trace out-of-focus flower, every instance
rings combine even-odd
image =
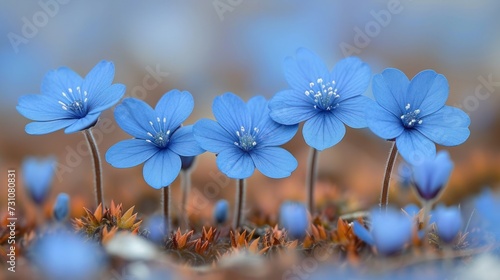
[[[401,163],[398,168],[398,181],[400,186],[406,189],[410,187],[411,186],[412,178],[412,169],[409,165],[405,163]]]
[[[22,175],[24,183],[25,188],[29,196],[37,205],[42,205],[47,197],[51,187],[53,180],[54,173],[57,163],[54,157],[43,158],[29,157],[23,161],[22,166]]]
[[[184,170],[190,170],[193,165],[195,161],[196,157],[197,156],[180,156],[181,160],[181,169]]]
[[[101,251],[99,246],[90,242],[86,242],[84,239],[77,235],[65,232],[59,232],[44,236],[33,245],[32,249],[34,262],[47,277],[49,279],[96,279],[101,268],[105,265],[106,261],[104,255]]]
[[[152,241],[159,244],[163,242],[167,231],[166,232],[165,225],[165,217],[162,215],[154,215],[149,218],[145,227],[146,229],[149,233],[148,238]]]
[[[227,221],[229,208],[229,204],[227,200],[223,199],[217,201],[214,207],[213,214],[214,220],[215,220],[217,224],[223,224]]]
[[[414,217],[415,216],[419,213],[421,209],[415,204],[411,203],[407,205],[403,208],[403,209],[405,213],[407,213],[410,217]]]
[[[398,211],[392,208],[389,208],[384,211],[378,208],[371,211],[371,227],[370,231],[356,221],[355,221],[353,226],[354,232],[357,236],[371,246],[375,246],[379,254],[384,255],[392,255],[401,251],[411,238],[412,230],[412,226],[411,219],[400,211]]]
[[[217,154],[217,167],[230,178],[243,179],[251,176],[256,168],[264,175],[271,178],[282,178],[287,177],[297,168],[297,162],[293,155],[284,149],[276,146],[284,144],[292,138],[298,129],[298,125],[281,125],[272,120],[269,116],[268,102],[261,96],[252,97],[246,105],[241,98],[231,92],[215,98],[212,108],[216,121],[205,119],[199,120],[194,126],[193,131],[196,139],[201,147],[209,151]]]
[[[461,229],[463,224],[463,220],[460,211],[459,207],[447,207],[441,206],[436,208],[433,212],[434,221],[437,227],[437,232],[440,239],[446,243],[451,243],[457,235]]]
[[[317,55],[306,49],[300,47],[296,54],[296,59],[289,57],[284,62],[285,77],[291,89],[278,92],[269,102],[270,115],[276,122],[287,125],[293,125],[305,121],[302,133],[305,140],[308,145],[318,150],[323,150],[333,146],[342,140],[346,132],[345,125],[355,128],[362,128],[367,126],[364,116],[366,106],[370,99],[362,95],[369,85],[371,72],[368,65],[356,57],[348,57],[338,62],[331,72]]]
[[[441,192],[448,181],[454,166],[447,151],[440,151],[435,158],[426,159],[421,163],[413,167],[413,179],[417,192],[421,198],[427,201],[435,199]]]
[[[436,153],[435,143],[446,146],[454,146],[462,143],[471,135],[468,127],[470,123],[470,118],[465,112],[455,107],[445,106],[448,95],[449,87],[446,78],[432,70],[425,70],[417,74],[410,82],[404,73],[397,69],[390,68],[373,77],[373,91],[376,101],[366,109],[367,122],[370,129],[378,136],[384,139],[395,140],[400,154],[408,163],[415,164],[427,158],[433,158]]]
[[[17,107],[18,112],[25,117],[34,121],[34,122],[27,124],[25,129],[27,133],[37,135],[50,133],[65,128],[65,133],[72,133],[86,129],[93,126],[97,121],[102,111],[111,107],[119,101],[125,92],[125,86],[121,84],[112,84],[114,77],[115,70],[113,62],[101,61],[90,71],[84,79],[72,70],[66,67],[61,67],[56,70],[49,71],[46,75],[41,86],[41,94],[33,94],[21,96]]]
[[[192,95],[186,91],[172,90],[161,97],[154,109],[140,99],[128,98],[115,108],[115,118],[119,126],[126,132],[136,138],[121,141],[111,147],[106,154],[106,160],[113,166],[119,168],[129,168],[145,162],[143,169],[143,175],[146,182],[152,187],[158,189],[169,186],[178,175],[181,169],[181,161],[180,156],[194,156],[204,152],[193,137],[192,126],[181,127],[182,122],[186,120],[193,110],[194,102]]]
[[[296,202],[287,201],[283,203],[280,209],[280,222],[287,231],[289,236],[294,239],[302,239],[306,234],[306,230],[308,229],[309,225],[308,213],[304,205]]]
[[[479,196],[475,200],[475,207],[477,208],[478,212],[481,216],[486,221],[486,225],[495,235],[498,241],[500,238],[500,215],[497,213],[500,213],[500,196],[494,193],[488,188],[483,190]]]
[[[61,222],[67,219],[68,215],[69,215],[70,199],[69,195],[65,193],[59,193],[57,197],[53,209],[53,216],[56,221]]]

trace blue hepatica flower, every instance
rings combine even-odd
[[[105,264],[106,259],[99,247],[94,244],[87,242],[81,237],[74,234],[63,232],[59,232],[46,235],[36,242],[31,248],[33,252],[34,262],[47,277],[47,279],[96,279],[100,270]]]
[[[413,167],[413,179],[417,192],[421,198],[427,201],[435,199],[441,192],[448,181],[454,166],[447,151],[440,151],[435,158],[427,159]]]
[[[276,122],[287,125],[292,125],[305,121],[302,133],[305,140],[308,145],[318,150],[323,150],[333,146],[342,140],[346,131],[344,124],[354,128],[362,128],[367,126],[364,116],[365,106],[371,100],[363,95],[369,85],[371,73],[368,65],[357,58],[353,57],[346,58],[337,63],[331,72],[317,55],[306,49],[302,48],[297,51],[297,59],[288,57],[284,63],[285,77],[291,89],[279,92],[270,100],[269,107],[271,111],[270,115]]]
[[[119,126],[126,132],[136,138],[119,142],[110,148],[106,154],[106,160],[113,166],[119,168],[129,168],[145,162],[143,169],[143,175],[146,182],[154,188],[158,189],[169,186],[178,175],[181,169],[181,161],[180,156],[194,156],[203,152],[193,137],[192,126],[180,126],[186,120],[193,110],[194,102],[192,95],[186,91],[173,90],[162,96],[154,110],[146,102],[133,98],[126,98],[115,110],[115,118]]]
[[[115,70],[113,62],[101,61],[90,71],[84,79],[67,67],[63,67],[48,72],[43,81],[41,87],[41,94],[35,94],[20,96],[17,111],[25,117],[34,121],[34,122],[27,124],[25,129],[27,133],[37,135],[50,133],[65,128],[65,133],[72,133],[86,129],[94,125],[102,112],[116,104],[121,98],[125,91],[125,86],[121,84],[112,84]]]
[[[288,202],[283,203],[280,209],[280,222],[287,231],[289,236],[294,239],[300,239],[305,237],[309,224],[308,213],[305,206],[299,203],[287,201]]]
[[[446,207],[442,206],[436,208],[433,212],[434,221],[436,225],[438,235],[443,242],[447,243],[451,243],[455,238],[461,229],[463,224],[462,216],[458,207]]]
[[[411,164],[415,164],[426,158],[433,158],[436,153],[435,143],[446,146],[454,146],[463,143],[469,136],[470,132],[468,128],[471,120],[466,113],[459,109],[445,105],[448,95],[449,87],[446,78],[432,70],[425,70],[417,74],[410,82],[404,73],[397,69],[386,69],[380,74],[373,76],[373,91],[376,101],[366,109],[367,122],[370,129],[379,137],[390,140],[395,139],[398,150],[402,157]]]
[[[475,200],[475,205],[480,215],[485,221],[487,226],[494,234],[499,241],[500,239],[500,215],[497,214],[500,213],[500,195],[493,193],[490,188],[485,188],[481,193]]]
[[[297,125],[288,126],[279,124],[273,121],[269,116],[268,102],[261,95],[250,99],[246,105],[241,98],[231,93],[227,93],[214,99],[212,109],[217,121],[206,119],[199,120],[194,126],[193,132],[201,147],[209,151],[217,154],[217,164],[219,169],[230,178],[243,179],[252,175],[255,167],[266,176],[273,178],[281,178],[288,177],[297,166],[297,161],[289,152],[282,148],[276,147],[289,141],[295,134],[298,129]]]
[[[371,211],[371,230],[369,231],[355,220],[353,227],[354,232],[357,236],[368,244],[376,247],[379,254],[386,255],[391,255],[400,252],[410,240],[412,232],[412,226],[411,219],[400,211],[398,211],[392,208],[388,208],[386,211],[382,211],[378,208]]]
[[[66,220],[69,214],[70,209],[70,198],[68,194],[64,193],[60,193],[57,197],[53,208],[53,216],[56,221],[60,222]]]
[[[213,214],[214,220],[215,220],[217,224],[223,224],[227,221],[229,208],[229,204],[227,200],[223,199],[217,201],[214,207]]]
[[[34,202],[38,205],[42,205],[45,201],[49,193],[53,180],[54,172],[57,164],[55,158],[51,157],[45,158],[46,159],[41,158],[29,157],[23,161],[22,166],[22,175],[24,183],[24,186],[28,194]]]

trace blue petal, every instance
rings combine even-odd
[[[180,156],[176,154],[168,149],[162,149],[157,153],[149,159],[146,162],[143,168],[143,175],[146,182],[152,187],[156,189],[159,189],[163,187],[167,187],[175,180],[179,173],[181,168],[181,163]]]
[[[343,59],[336,64],[330,76],[330,80],[335,82],[335,86],[338,90],[339,98],[340,101],[348,99],[355,96],[363,94],[367,89],[369,85],[371,77],[371,71],[368,65],[356,57],[349,57],[344,59]]]
[[[86,76],[82,84],[82,90],[87,91],[89,100],[98,99],[100,94],[104,93],[103,91],[110,87],[114,78],[115,70],[114,63],[103,60],[96,65]]]
[[[407,93],[410,82],[405,74],[398,69],[388,68],[381,73],[374,76],[372,85],[374,97],[379,105],[399,118],[405,111],[405,107],[407,103]]]
[[[113,106],[122,98],[124,94],[126,89],[125,85],[121,84],[114,84],[109,87],[99,94],[94,96],[88,100],[89,104],[88,105],[90,109],[89,113],[94,113],[103,111]]]
[[[401,250],[410,239],[411,237],[412,228],[411,219],[405,215],[400,211],[390,208],[388,208],[386,212],[382,212],[378,209],[372,211],[372,227],[371,231],[374,243],[379,253],[383,255],[391,255]]]
[[[324,112],[319,114],[307,121],[305,123],[303,127],[303,135],[305,140],[308,145],[320,151],[333,146],[342,140],[345,134],[346,130],[344,124],[338,119],[330,112]]]
[[[251,151],[250,154],[255,165],[258,170],[264,175],[271,178],[284,178],[290,176],[292,171],[296,169],[298,164],[296,159],[293,156],[293,155],[286,150],[282,148],[276,147],[268,147],[260,148],[260,147]]]
[[[247,105],[252,117],[252,127],[258,128],[257,139],[260,147],[265,146],[276,146],[281,145],[291,140],[298,130],[298,125],[282,125],[274,121],[269,115],[268,103],[264,97],[258,96],[249,100]]]
[[[353,230],[356,236],[362,240],[366,243],[372,246],[374,245],[373,237],[371,235],[366,228],[356,221],[354,221],[353,224]]]
[[[447,79],[443,75],[439,74],[432,70],[424,70],[416,75],[412,80],[408,88],[408,99],[411,106],[412,110],[420,109],[421,113],[420,117],[426,116],[435,112],[444,106],[448,96],[449,87]]]
[[[193,132],[193,127],[194,126],[191,125],[182,127],[175,131],[175,133],[171,136],[168,148],[173,151],[179,155],[184,156],[195,156],[200,154],[204,152],[204,151],[197,142],[194,137]]]
[[[307,49],[303,48],[299,48],[296,53],[296,62],[298,67],[307,79],[308,77],[310,81],[305,85],[308,87],[309,82],[316,82],[318,78],[326,79],[329,75],[329,71],[327,67],[320,57],[311,51]]]
[[[56,70],[52,70],[47,73],[44,78],[41,85],[41,91],[43,95],[46,95],[59,98],[63,98],[62,92],[68,92],[68,88],[74,88],[82,84],[83,80],[79,75],[70,69],[66,67],[61,67]]]
[[[216,163],[220,171],[230,178],[238,179],[242,179],[250,177],[254,173],[255,166],[250,155],[242,150],[235,146],[233,148],[222,151],[217,155]]]
[[[415,128],[428,138],[440,145],[451,146],[459,145],[467,140],[470,134],[468,127],[470,124],[470,118],[466,113],[456,107],[444,106],[439,110],[432,114],[422,118],[422,124],[417,126]]]
[[[353,128],[363,128],[367,126],[365,115],[368,110],[371,110],[371,107],[375,105],[372,100],[365,96],[355,96],[355,97],[344,100],[340,102],[338,107],[333,110],[333,114],[345,124]]]
[[[226,93],[223,95],[215,98],[212,107],[213,113],[216,119],[224,129],[231,133],[239,131],[242,126],[250,130],[251,125],[251,121],[250,114],[248,110],[246,105],[240,97],[232,93]]]
[[[297,63],[293,57],[287,57],[284,62],[283,69],[284,67],[284,74],[285,78],[292,89],[302,92],[309,89],[309,84],[311,81],[302,71],[297,64]]]
[[[434,212],[436,227],[437,225],[437,232],[439,236],[444,242],[451,243],[455,238],[462,228],[463,222],[459,207],[444,207],[442,208],[436,209],[435,214]]]
[[[33,122],[26,125],[25,129],[26,133],[33,135],[40,135],[50,133],[69,126],[78,120],[75,119],[61,119],[59,120],[43,122]]]
[[[66,128],[64,132],[68,134],[84,130],[94,125],[97,121],[100,115],[100,113],[97,113],[93,114],[89,114],[87,115],[83,118],[79,119],[75,122]]]
[[[148,139],[150,137],[146,134],[149,132],[153,133],[154,132],[150,123],[151,122],[156,123],[156,115],[154,111],[148,104],[143,101],[133,98],[125,98],[121,104],[117,106],[114,113],[115,119],[119,126],[126,132],[136,138],[144,139]]]
[[[291,90],[287,90],[276,93],[269,103],[270,115],[273,120],[279,123],[287,125],[293,125],[309,119],[318,114],[319,110],[314,109],[314,101],[302,92]]]
[[[28,95],[20,96],[18,105],[16,107],[17,111],[22,115],[27,118],[36,121],[49,121],[59,119],[72,118],[72,114],[70,111],[62,109],[62,107],[57,100],[52,97],[44,95],[38,94],[32,94]]]
[[[419,164],[424,160],[435,157],[436,152],[436,148],[434,143],[426,137],[419,132],[415,130],[406,130],[396,138],[396,144],[400,155],[409,163],[413,165]]]
[[[235,135],[232,135],[224,129],[222,128],[220,124],[212,120],[206,119],[200,119],[193,127],[193,132],[195,139],[202,148],[208,151],[215,153],[219,153],[226,149],[234,148],[234,142],[238,140]]]
[[[151,158],[155,154],[160,150],[153,144],[149,143],[144,140],[134,139],[127,139],[119,142],[109,148],[105,155],[106,161],[114,167],[117,168],[127,168],[135,166],[140,164]]]
[[[194,106],[194,101],[192,96],[189,92],[185,91],[180,91],[176,89],[166,92],[158,102],[155,108],[157,115],[161,118],[166,117],[166,127],[171,130],[175,129],[181,125],[189,116],[193,110]]]
[[[377,104],[373,104],[367,111],[366,116],[367,124],[371,131],[381,138],[388,140],[390,139],[394,139],[403,133],[404,129],[401,119],[395,116],[391,113]]]
[[[435,158],[426,160],[413,168],[413,177],[417,190],[421,197],[427,200],[435,198],[443,188],[448,181],[452,172],[454,165],[447,151],[440,151]]]

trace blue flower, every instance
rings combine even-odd
[[[214,207],[213,214],[214,220],[215,220],[217,224],[224,224],[226,221],[228,217],[229,204],[227,200],[223,199],[217,201]]]
[[[189,170],[193,165],[195,161],[196,157],[197,156],[181,156],[181,169],[184,170]]]
[[[395,139],[398,150],[402,157],[411,164],[415,164],[426,158],[433,158],[436,153],[435,143],[446,146],[454,146],[463,143],[469,136],[470,132],[468,128],[471,120],[466,113],[459,109],[445,105],[448,95],[449,87],[446,78],[432,70],[425,70],[417,74],[410,82],[404,73],[397,69],[386,69],[380,74],[374,76],[373,83],[373,91],[376,101],[366,109],[367,122],[370,129],[379,137],[390,140]]]
[[[217,164],[219,169],[230,178],[243,179],[252,175],[255,167],[266,176],[273,178],[281,178],[288,177],[297,166],[297,161],[289,152],[282,148],[276,147],[289,141],[296,133],[298,126],[281,125],[273,121],[269,116],[268,102],[261,96],[254,97],[245,104],[241,98],[231,93],[227,93],[214,99],[212,109],[217,121],[206,119],[199,120],[194,126],[193,131],[196,139],[202,148],[217,154]]]
[[[413,179],[417,192],[421,198],[427,201],[435,199],[441,192],[448,181],[454,166],[447,151],[440,151],[435,158],[429,159],[425,159],[420,164],[413,167]]]
[[[55,169],[57,164],[55,158],[51,157],[45,158],[46,159],[41,158],[29,157],[23,161],[22,166],[22,175],[24,183],[25,188],[28,194],[35,203],[39,205],[42,205],[47,197],[51,187],[53,179]]]
[[[57,197],[53,209],[53,216],[55,220],[59,222],[63,221],[67,218],[69,214],[70,198],[68,194],[64,193],[60,193]]]
[[[280,209],[280,222],[287,231],[288,235],[293,239],[302,239],[305,235],[309,225],[308,213],[304,204],[288,201],[283,203]]]
[[[385,212],[377,208],[371,211],[371,228],[370,232],[364,227],[362,225],[355,221],[353,227],[354,232],[357,236],[368,244],[376,247],[379,254],[386,255],[392,255],[401,251],[410,240],[412,232],[412,226],[411,219],[400,211],[398,211],[392,208],[388,208]]]
[[[49,71],[46,75],[41,86],[41,94],[35,94],[20,96],[17,108],[18,112],[25,117],[34,121],[34,122],[27,124],[25,129],[27,133],[37,135],[50,133],[65,128],[65,133],[72,133],[86,129],[93,126],[96,123],[101,112],[111,107],[119,101],[125,92],[125,86],[121,84],[112,84],[115,70],[113,62],[101,61],[82,79],[77,73],[66,67],[61,67],[56,70]]]
[[[163,242],[166,234],[165,231],[165,217],[162,215],[154,215],[149,218],[147,223],[145,227],[149,233],[148,238],[152,241],[158,244],[164,243]]]
[[[437,229],[437,233],[441,240],[447,243],[451,243],[455,238],[461,229],[463,224],[462,216],[458,207],[446,207],[442,206],[436,208],[433,212],[434,221],[436,225]]]
[[[126,98],[115,110],[115,118],[119,126],[126,132],[134,137],[134,139],[123,140],[110,148],[106,154],[106,160],[113,166],[119,168],[129,168],[145,162],[143,169],[143,175],[146,182],[154,188],[158,189],[169,186],[179,174],[181,167],[181,161],[180,156],[194,156],[203,152],[193,137],[192,126],[181,126],[191,113],[194,106],[193,96],[187,91],[172,90],[161,97],[154,110],[146,102],[133,98]]]
[[[500,213],[500,196],[494,193],[488,188],[483,190],[479,196],[475,199],[474,203],[480,215],[486,222],[486,227],[490,229],[494,234],[498,241],[500,238],[500,215],[497,214]]]
[[[323,150],[333,146],[342,140],[346,131],[344,124],[354,128],[362,128],[367,126],[364,116],[365,106],[371,100],[363,95],[369,85],[371,73],[369,66],[357,58],[353,57],[346,58],[338,62],[331,72],[317,55],[306,49],[300,47],[297,51],[297,59],[289,57],[284,62],[285,77],[291,89],[279,92],[270,100],[269,107],[271,111],[270,115],[276,122],[287,125],[292,125],[305,121],[302,133],[305,140],[308,145],[318,150]]]
[[[47,279],[96,279],[100,270],[104,265],[106,261],[105,257],[100,248],[96,245],[85,241],[79,236],[65,232],[56,232],[56,233],[44,236],[34,244],[32,248],[33,254],[33,261],[47,277]]]

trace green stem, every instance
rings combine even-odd
[[[380,202],[380,206],[382,210],[385,210],[387,207],[389,199],[389,188],[391,176],[392,171],[396,161],[396,159],[398,152],[397,148],[396,143],[397,142],[393,141],[392,147],[387,161],[385,174],[381,192]]]
[[[237,184],[237,194],[235,212],[235,216],[234,229],[238,229],[243,221],[244,223],[243,211],[245,200],[245,179],[238,179]]]
[[[318,155],[318,151],[314,148],[310,148],[310,154],[308,163],[309,167],[306,180],[307,182],[307,206],[310,213],[313,214],[314,206],[314,189],[316,178]]]
[[[102,172],[101,161],[98,149],[97,144],[93,135],[90,128],[83,131],[88,144],[90,150],[95,174],[94,179],[94,191],[96,203],[96,208],[103,203],[103,197],[102,176]],[[104,204],[102,208],[104,209]]]

